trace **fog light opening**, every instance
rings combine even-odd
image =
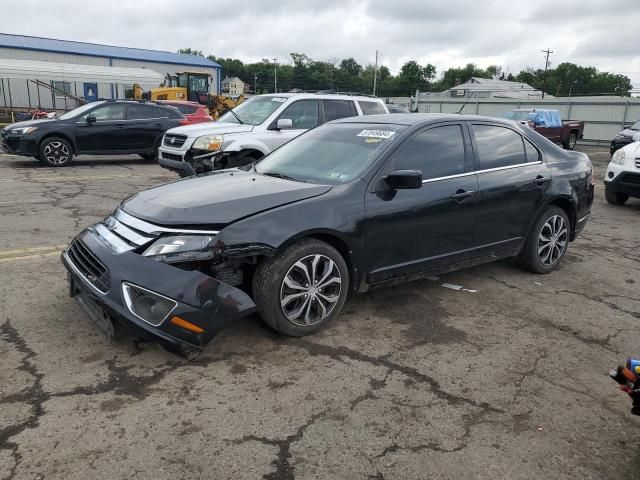
[[[608,177],[612,179],[614,177],[614,173],[613,172],[609,172],[608,175]]]
[[[132,314],[144,321],[154,326],[159,326],[171,313],[177,305],[177,302],[169,298],[154,292],[126,282],[123,282],[122,286],[123,296],[127,307]]]

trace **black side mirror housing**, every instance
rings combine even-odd
[[[86,117],[86,121],[88,124],[92,124],[96,122],[97,120],[95,116],[94,115],[90,115]]]
[[[394,170],[388,174],[384,179],[389,186],[391,188],[395,190],[404,189],[418,189],[422,187],[422,172],[418,170]]]

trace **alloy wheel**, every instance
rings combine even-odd
[[[563,217],[559,215],[552,215],[544,224],[539,235],[537,245],[538,258],[543,265],[550,266],[556,264],[566,249],[568,237],[568,231],[566,223]]]
[[[70,153],[69,148],[62,142],[55,141],[47,144],[44,149],[43,153],[46,160],[51,164],[58,165],[63,164],[69,159]]]
[[[280,291],[280,303],[283,314],[292,323],[299,326],[310,326],[318,323],[330,315],[340,298],[342,283],[340,271],[335,262],[325,255],[316,254],[304,257],[296,262],[288,271],[283,279]]]

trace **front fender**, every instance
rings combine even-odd
[[[227,152],[231,153],[238,152],[244,150],[256,150],[260,152],[264,155],[270,153],[270,150],[266,144],[257,140],[253,139],[248,139],[239,138],[235,139],[231,139],[230,143],[224,146],[223,152]]]

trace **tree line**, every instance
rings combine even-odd
[[[548,94],[557,96],[580,95],[610,95],[629,96],[632,85],[630,79],[625,75],[599,71],[594,67],[577,65],[565,62],[547,70],[546,75],[543,69],[526,68],[515,75],[504,71],[498,64],[482,68],[470,63],[462,67],[448,68],[439,75],[434,64],[421,65],[412,59],[403,65],[397,75],[392,75],[388,67],[378,65],[376,92],[379,97],[408,96],[418,90],[425,92],[437,92],[446,90],[476,77],[524,82]],[[276,73],[273,60],[266,58],[259,62],[245,64],[241,59],[217,57],[213,55],[206,56],[222,66],[224,76],[241,78],[256,93],[274,93],[274,75],[277,74],[277,87],[279,92],[286,92],[296,89],[312,91],[327,90],[373,94],[375,65],[371,64],[364,66],[351,57],[340,60],[317,61],[302,53],[291,53],[291,64],[278,64]],[[178,53],[205,56],[201,51],[185,48]]]

